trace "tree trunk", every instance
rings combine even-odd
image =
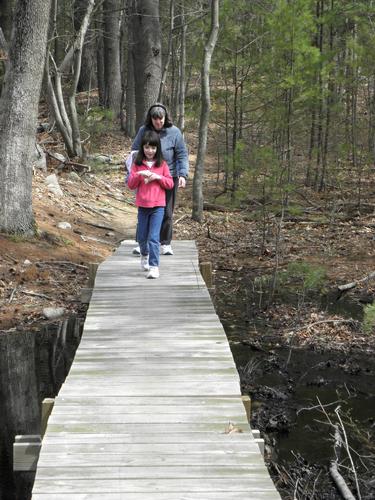
[[[104,107],[105,99],[105,88],[104,65],[104,47],[102,27],[102,6],[100,5],[97,13],[96,26],[96,54],[97,74],[98,86],[99,104]]]
[[[120,26],[121,4],[121,0],[105,0],[103,3],[104,40],[104,66],[105,88],[105,107],[114,111],[119,114],[120,110],[121,96],[121,82],[120,59]]]
[[[185,69],[186,65],[186,37],[187,27],[185,23],[185,8],[183,0],[181,6],[181,45],[180,64],[179,81],[179,85],[178,118],[178,126],[182,132],[184,132],[185,124],[185,99],[186,77],[186,73]]]
[[[82,157],[83,151],[80,136],[80,132],[76,107],[76,94],[81,66],[81,58],[84,39],[90,22],[94,6],[95,0],[88,0],[87,9],[80,28],[59,67],[53,62],[55,67],[54,72],[54,85],[49,69],[49,64],[46,64],[46,74],[48,85],[48,96],[50,105],[56,121],[57,126],[63,137],[69,156],[75,156]],[[63,76],[68,77],[69,83],[65,84],[67,90],[67,94],[64,99],[63,90]],[[65,102],[67,102],[69,109],[69,114],[66,108]]]
[[[32,176],[31,159],[35,143],[35,134],[46,47],[50,6],[50,0],[20,0],[17,5],[13,32],[9,51],[10,66],[5,78],[0,105],[0,230],[9,233],[33,234],[35,230],[34,219],[32,209]]]
[[[8,43],[10,42],[12,26],[13,18],[14,5],[14,1],[8,0],[0,0],[0,26],[2,29],[5,39]]]
[[[201,97],[202,99],[199,132],[199,142],[193,182],[193,203],[192,218],[201,223],[203,212],[203,192],[202,188],[203,182],[204,164],[207,146],[207,136],[210,107],[210,91],[209,80],[210,66],[218,35],[219,27],[219,0],[211,0],[211,28],[209,36],[205,46],[201,75]]]
[[[97,88],[96,67],[96,46],[94,30],[91,30],[86,37],[85,43],[82,50],[82,55],[81,70],[78,85],[78,91],[89,91],[93,88]],[[87,9],[88,0],[75,0],[74,5],[74,28],[76,32],[78,32]]]
[[[147,110],[157,99],[159,91],[161,79],[161,36],[159,16],[159,0],[135,0],[136,4],[136,13],[134,17],[134,30],[135,38],[134,63],[136,110],[136,127],[138,128],[144,121]]]
[[[167,75],[168,69],[172,55],[173,29],[174,31],[174,6],[175,2],[174,0],[170,0],[169,11],[170,24],[169,27],[168,40],[167,53],[165,58],[165,62],[163,68],[160,85],[159,89],[158,100],[159,102],[163,102],[164,96],[164,90],[165,82]]]
[[[128,137],[134,137],[136,133],[136,123],[135,88],[134,65],[134,30],[135,8],[135,0],[128,0],[128,36],[127,59],[127,68],[126,91],[126,113],[125,132]]]

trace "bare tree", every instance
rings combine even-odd
[[[184,0],[182,0],[181,5],[181,26],[180,28],[181,32],[180,36],[181,40],[181,44],[179,72],[179,81],[178,104],[178,126],[182,132],[184,132],[185,124],[185,99],[186,77],[186,73],[185,69],[186,65],[186,40],[187,26],[185,22],[185,7]]]
[[[89,91],[92,89],[97,87],[97,80],[96,73],[97,69],[96,58],[96,38],[94,29],[89,29],[87,33],[82,51],[82,55],[81,70],[78,85],[78,91]],[[88,0],[74,0],[74,28],[76,32],[78,32],[87,9]]]
[[[120,18],[122,14],[121,4],[121,0],[104,0],[103,4],[104,38],[104,67],[105,89],[105,97],[104,101],[105,107],[117,112],[119,114],[120,110],[121,96],[121,82],[120,59]]]
[[[127,38],[128,42],[127,47],[127,61],[126,84],[126,102],[125,106],[126,110],[125,131],[128,137],[134,137],[136,130],[135,122],[136,116],[135,93],[134,59],[134,48],[135,44],[134,39],[135,38],[134,31],[135,5],[135,0],[128,0],[127,11],[128,14],[127,19]]]
[[[197,221],[201,222],[203,213],[203,192],[202,188],[203,182],[204,167],[207,145],[207,133],[209,120],[210,106],[210,91],[209,78],[211,61],[218,35],[219,27],[219,0],[211,0],[211,28],[204,50],[203,62],[201,72],[201,108],[199,132],[199,139],[197,156],[193,182],[193,201],[192,218]]]
[[[173,42],[173,35],[175,15],[174,12],[175,2],[174,0],[170,0],[169,5],[169,17],[170,25],[169,23],[168,41],[166,54],[163,67],[158,97],[158,101],[163,101],[164,93],[164,88],[170,62],[172,54]]]
[[[51,108],[56,121],[57,126],[62,136],[69,155],[81,157],[83,153],[76,107],[76,93],[80,73],[82,50],[85,35],[89,25],[95,2],[95,0],[88,0],[87,9],[79,30],[67,52],[61,64],[58,67],[51,55],[47,57],[46,72],[48,87],[48,95]],[[65,101],[63,93],[63,77],[69,77],[70,83],[67,87],[67,94],[66,98],[69,108],[69,114],[65,106]],[[50,72],[49,58],[52,58],[53,67]]]
[[[33,149],[35,145],[35,134],[39,100],[45,56],[50,8],[50,0],[19,0],[16,9],[9,53],[9,66],[5,78],[0,103],[0,230],[9,233],[31,234],[35,232],[35,228],[32,206],[32,173],[31,160]]]
[[[134,65],[135,85],[136,107],[136,127],[138,128],[144,120],[147,110],[157,99],[160,87],[161,77],[161,36],[159,14],[159,0],[135,0],[135,15],[133,16],[134,40]]]

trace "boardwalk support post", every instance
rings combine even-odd
[[[36,471],[41,445],[41,435],[15,435],[15,441],[13,445],[13,471]]]
[[[96,275],[99,264],[100,263],[88,263],[88,270],[89,276],[88,287],[86,288],[82,288],[81,293],[81,302],[84,303],[88,304],[89,303],[91,299],[92,291],[94,287]]]
[[[200,271],[207,287],[209,290],[213,289],[212,265],[212,263],[210,262],[203,262],[201,263],[200,264]]]
[[[251,415],[251,399],[249,395],[242,395],[241,398],[245,408],[248,422],[250,423]]]
[[[45,433],[47,427],[48,419],[52,411],[54,404],[55,400],[52,398],[45,398],[42,403],[41,424],[41,436],[43,437]]]

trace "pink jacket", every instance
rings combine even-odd
[[[164,160],[159,167],[155,166],[149,167],[144,163],[140,165],[133,164],[129,175],[127,184],[130,189],[136,189],[136,206],[145,208],[149,208],[161,206],[165,206],[166,204],[165,190],[172,189],[174,184],[173,178],[171,177],[167,163]],[[145,183],[145,178],[137,173],[143,170],[148,170],[162,177],[160,179]]]

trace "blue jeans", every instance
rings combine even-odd
[[[149,266],[159,266],[160,252],[160,230],[164,214],[165,207],[158,207],[148,208],[138,207],[137,239],[140,246],[141,255],[144,256],[149,255]]]

